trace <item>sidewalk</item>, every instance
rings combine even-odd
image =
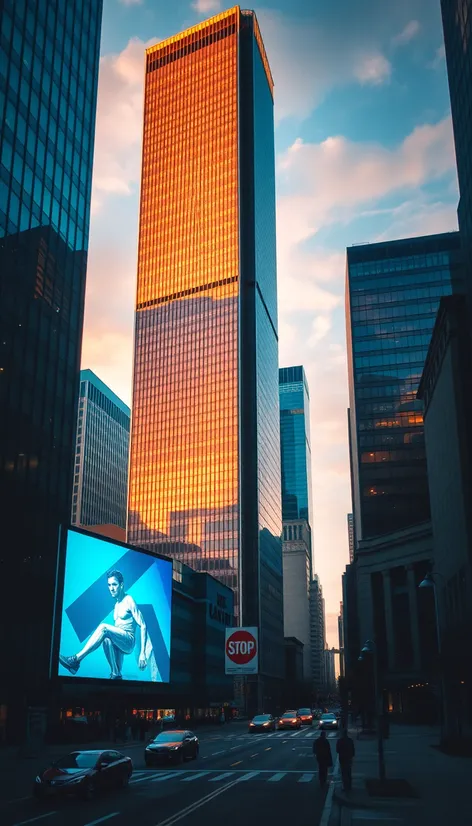
[[[355,740],[355,732],[350,733],[355,742],[356,755],[353,766],[353,789],[347,796],[342,792],[341,783],[337,782],[334,797],[337,805],[331,822],[340,826],[370,826],[374,823],[387,826],[442,826],[452,820],[455,826],[472,826],[472,798],[470,792],[472,777],[472,759],[445,755],[434,747],[439,740],[439,731],[428,727],[391,725],[390,738],[384,741],[386,775],[388,779],[403,779],[411,785],[414,796],[408,797],[384,798],[373,797],[368,794],[365,783],[366,778],[378,778],[377,739]]]

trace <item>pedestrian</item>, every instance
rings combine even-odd
[[[338,739],[336,749],[339,759],[344,792],[350,792],[352,787],[352,762],[355,755],[355,749],[353,740],[348,735],[347,729],[344,729],[340,738]]]
[[[328,770],[333,764],[333,763],[330,745],[326,737],[326,732],[322,730],[319,738],[315,739],[313,743],[313,751],[318,763],[318,773],[320,786],[323,788],[326,784],[327,780]]]

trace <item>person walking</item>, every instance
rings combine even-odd
[[[352,762],[355,755],[355,749],[353,740],[348,735],[347,729],[344,729],[340,738],[338,739],[336,749],[339,759],[344,792],[350,792],[352,787]]]
[[[320,734],[319,738],[315,739],[313,743],[313,751],[318,763],[318,773],[320,786],[323,788],[326,784],[327,780],[328,770],[333,764],[333,763],[330,745],[326,737],[326,733],[323,729]]]

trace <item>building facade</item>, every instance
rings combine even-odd
[[[340,676],[345,677],[344,655],[344,613],[343,604],[344,603],[340,602],[340,612],[338,616],[338,628],[339,654],[339,668]]]
[[[273,83],[256,17],[237,6],[146,50],[144,129],[135,332],[135,348],[128,521],[128,540],[172,556],[200,570],[208,570],[235,590],[235,612],[239,622],[260,627],[260,667],[265,680],[282,680],[284,670],[279,409],[275,220],[275,184]]]
[[[285,637],[296,637],[303,645],[303,673],[305,681],[312,681],[311,665],[310,636],[310,584],[312,576],[312,570],[310,554],[311,535],[309,530],[308,523],[304,520],[293,521],[283,520],[283,579],[284,611],[284,631]]]
[[[306,520],[311,529],[313,524],[310,425],[310,401],[309,390],[304,368],[300,366],[279,368],[280,421],[282,480],[282,520]]]
[[[122,529],[126,528],[130,410],[91,370],[81,370],[80,378],[79,406],[77,424],[74,477],[71,513],[71,524],[85,527],[96,525],[115,525]]]
[[[2,582],[21,583],[23,605],[14,636],[4,623],[0,635],[4,656],[0,665],[0,704],[7,705],[8,733],[17,738],[27,705],[48,702],[47,687],[59,523],[69,522],[86,273],[102,4],[101,0],[76,0],[73,4],[57,0],[40,2],[3,0],[0,18],[0,369],[0,514],[3,527]],[[18,616],[17,589],[5,588],[5,616]]]
[[[321,694],[325,689],[326,682],[325,661],[324,653],[326,645],[325,616],[325,611],[322,587],[318,575],[315,574],[310,585],[310,631],[311,671],[313,682],[313,686],[314,694]]]
[[[351,247],[347,251],[346,307],[350,409],[350,448],[356,542],[430,519],[423,425],[423,407],[416,395],[440,298],[463,286],[459,232]]]
[[[349,552],[349,563],[353,563],[354,559],[355,538],[354,531],[354,518],[352,513],[347,514],[348,542]]]
[[[326,648],[324,652],[325,672],[325,692],[328,694],[332,694],[336,692],[336,686],[335,649]]]
[[[460,197],[458,212],[459,227],[467,269],[466,286],[469,302],[469,313],[472,313],[472,51],[471,38],[472,16],[472,0],[441,0],[445,47],[449,85]]]

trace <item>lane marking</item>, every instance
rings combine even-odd
[[[230,771],[226,772],[225,771],[222,775],[218,775],[209,779],[209,782],[218,782],[229,777],[234,775],[234,772]]]
[[[239,782],[246,781],[260,774],[260,771],[254,771],[246,774],[239,778]]]
[[[117,816],[121,813],[119,812],[114,812],[116,813],[111,813],[100,818],[90,822],[87,824],[84,825],[86,826],[96,826],[96,824],[98,824]]]
[[[250,759],[251,759],[257,756],[258,756],[259,753],[256,753],[252,755],[251,754]]]
[[[195,803],[188,806],[177,813],[164,820],[159,822],[156,826],[170,826],[186,817],[186,816],[222,794],[239,783],[240,779],[238,778],[224,785],[224,786],[205,796]]]
[[[210,756],[215,756],[225,753],[226,750],[221,750],[223,751],[219,751],[215,753],[211,753],[213,754]]]
[[[331,814],[335,784],[335,780],[339,770],[339,759],[337,755],[332,775],[329,781],[329,786],[324,805],[321,819],[320,820],[319,826],[328,826]]]
[[[239,746],[234,746],[236,747],[231,747],[231,749],[229,750],[234,750],[239,748]]]
[[[231,768],[232,767],[236,766],[242,763],[241,759],[240,761],[234,762],[236,763],[231,764]]]
[[[163,775],[158,775],[152,778],[150,782],[160,782],[169,779],[173,778],[173,777],[182,773],[181,771],[174,771],[169,773],[167,772]]]
[[[56,814],[57,812],[55,811],[51,811],[53,812],[48,812],[38,816],[13,824],[13,826],[24,826],[24,824],[26,824],[34,822]]]
[[[304,773],[300,779],[299,778],[298,782],[301,783],[311,782],[315,776],[314,773]]]
[[[153,773],[143,774],[145,775],[135,779],[131,779],[129,782],[130,785],[146,781],[151,779],[155,777],[162,777],[162,772],[158,773]],[[165,772],[164,775],[167,776],[168,772]]]
[[[301,732],[302,734],[302,728],[294,733],[288,736],[292,737],[291,738],[295,737],[300,736]]]
[[[265,748],[265,751],[268,751],[272,750],[272,747],[269,747]]]
[[[210,771],[202,771],[204,772],[199,772],[188,777],[182,778],[182,782],[190,782],[194,781],[211,773]]]
[[[275,774],[272,777],[268,778],[268,782],[277,782],[281,780],[286,774],[286,772],[279,772]]]

